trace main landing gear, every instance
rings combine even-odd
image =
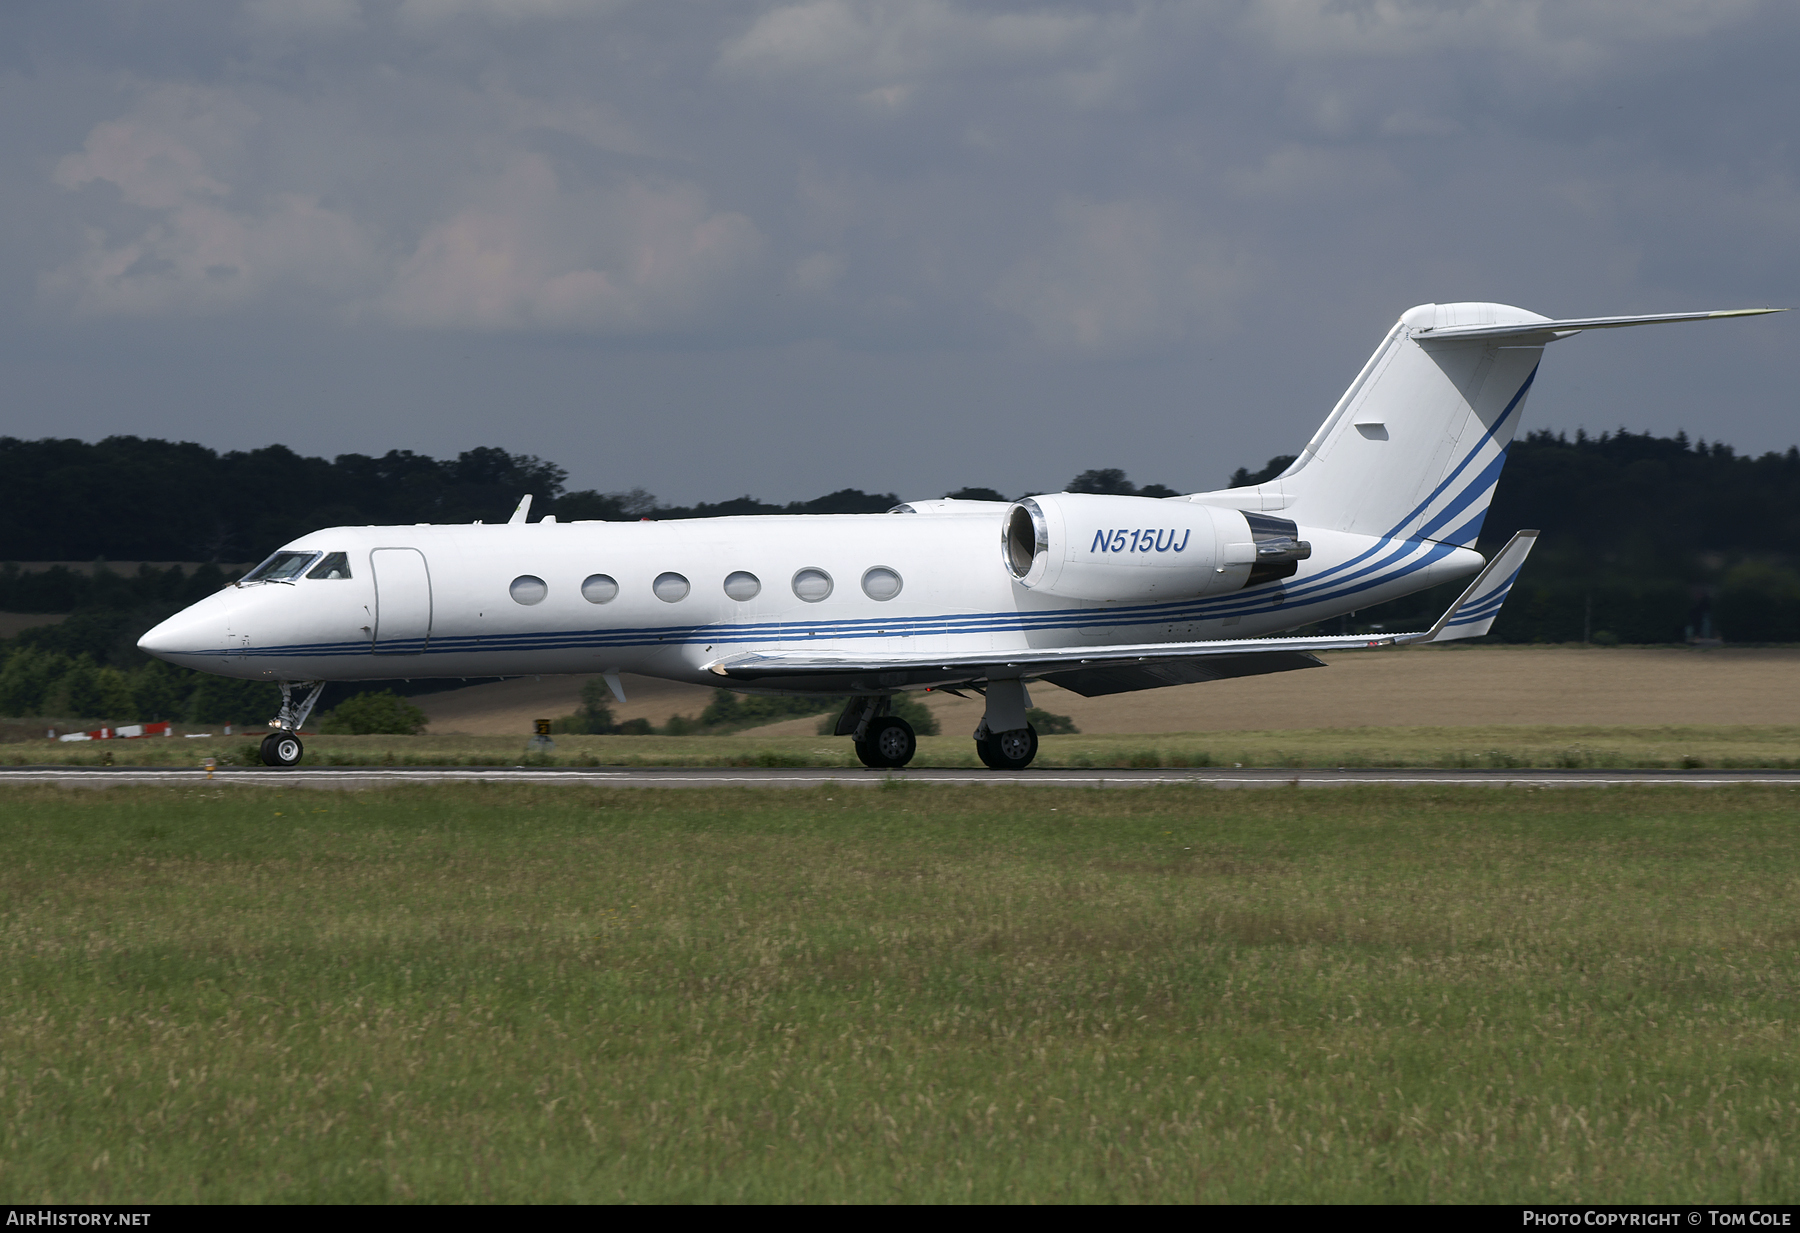
[[[856,754],[865,766],[878,769],[899,768],[909,763],[916,753],[917,743],[914,731],[904,720],[889,714],[890,697],[882,695],[851,700],[837,722],[835,734],[852,736]]]
[[[1022,679],[990,679],[985,690],[986,708],[983,718],[974,735],[977,755],[987,768],[999,770],[1021,770],[1030,765],[1038,753],[1038,734],[1026,717],[1030,702]]]
[[[1038,748],[1038,735],[1034,727],[1028,724],[1025,728],[977,737],[975,742],[977,755],[987,768],[999,770],[1018,770],[1029,766],[1035,758]]]
[[[1038,734],[1026,718],[1029,701],[1023,682],[1017,679],[989,681],[985,689],[987,708],[974,736],[977,755],[985,766],[997,770],[1020,770],[1030,765],[1038,753]],[[916,754],[917,742],[913,728],[903,720],[889,713],[890,697],[882,695],[853,698],[838,719],[834,734],[852,737],[857,757],[866,766],[880,770],[906,766]]]
[[[273,767],[292,767],[300,761],[305,750],[297,732],[315,707],[324,687],[324,682],[297,682],[279,681],[283,702],[277,717],[269,722],[269,726],[276,730],[262,740],[259,756],[265,765]],[[311,688],[297,705],[293,695],[295,685]]]
[[[855,746],[859,759],[867,766],[874,768],[898,768],[909,764],[916,752],[917,744],[915,732],[907,722],[895,716],[885,716],[875,720],[869,727],[866,740],[857,742]]]

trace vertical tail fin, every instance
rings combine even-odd
[[[1431,337],[1435,329],[1462,326],[1524,325],[1548,319],[1498,303],[1423,305],[1404,314],[1291,467],[1276,479],[1253,489],[1230,490],[1239,508],[1285,511],[1285,516],[1307,526],[1385,537],[1423,539],[1471,547],[1477,538],[1548,335],[1485,338]]]
[[[1472,547],[1478,536],[1545,344],[1581,331],[1759,316],[1788,310],[1767,308],[1554,320],[1510,306],[1485,302],[1416,306],[1402,316],[1293,465],[1275,479],[1259,486],[1192,495],[1186,499],[1252,512],[1280,511],[1303,526]]]

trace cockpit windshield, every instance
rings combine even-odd
[[[276,553],[244,577],[240,582],[289,582],[298,576],[320,555],[316,552],[281,551]]]
[[[308,579],[323,579],[336,580],[349,579],[351,575],[347,554],[342,552],[333,552],[325,555],[323,559],[306,574]]]

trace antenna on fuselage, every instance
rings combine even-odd
[[[533,499],[532,494],[525,494],[509,519],[509,524],[521,524],[526,522]]]

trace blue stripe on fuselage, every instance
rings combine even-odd
[[[1100,627],[1121,628],[1290,611],[1341,601],[1407,577],[1454,551],[1453,545],[1408,541],[1397,544],[1385,559],[1327,587],[1284,593],[1278,587],[1225,601],[1194,601],[1111,610],[1067,609],[1044,613],[990,613],[904,619],[854,619],[804,624],[786,622],[636,627],[486,635],[449,635],[382,645],[379,655],[501,653],[607,648],[623,649],[707,643],[782,643],[859,640],[952,634],[1049,631]],[[320,644],[295,644],[231,651],[194,652],[211,657],[252,655],[285,658],[312,658],[372,654],[369,642],[361,641]]]

